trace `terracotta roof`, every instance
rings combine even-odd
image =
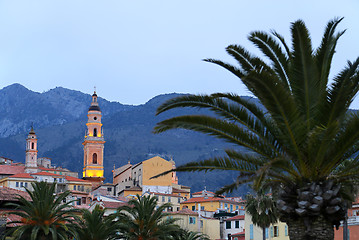
[[[172,192],[177,193],[190,193],[190,192],[180,189],[174,188],[173,187]]]
[[[186,208],[182,209],[183,210],[173,212],[173,214],[186,215],[198,215],[198,213],[191,210],[187,208]]]
[[[9,178],[26,178],[33,179],[33,177],[28,173],[20,173],[13,175],[9,176]]]
[[[129,188],[123,190],[126,191],[142,191],[142,188],[137,186],[136,186]]]
[[[62,175],[46,172],[39,172],[37,173],[33,173],[30,175],[36,175],[37,176],[38,175],[43,176],[47,176],[60,177],[64,177],[64,175]]]
[[[245,231],[243,231],[238,233],[232,234],[231,233],[232,238],[234,235],[236,237],[245,236]]]
[[[239,204],[240,203],[232,200],[229,200],[225,198],[213,197],[194,197],[192,198],[191,198],[186,201],[181,203],[182,204],[192,203],[203,202],[223,202],[235,204]]]
[[[68,172],[69,170],[68,169],[60,168],[52,168],[38,167],[40,169],[46,171],[55,171]]]
[[[84,182],[91,183],[89,181],[77,178],[70,176],[64,176],[66,180],[71,181],[80,182]]]
[[[192,195],[199,195],[203,193],[203,191],[199,191],[199,192],[192,193]],[[206,192],[210,194],[216,195],[215,194],[215,193],[210,191],[204,191]]]
[[[105,208],[111,209],[115,209],[121,206],[122,206],[126,205],[126,203],[120,202],[116,202],[102,201],[103,204]]]
[[[25,171],[25,166],[8,165],[0,165],[0,175],[12,175],[20,173],[24,173]]]
[[[0,187],[0,200],[3,201],[16,201],[18,198],[18,196],[21,196],[28,200],[32,200],[31,199],[28,193],[26,192],[11,188],[5,187]]]
[[[178,194],[169,194],[154,192],[150,192],[151,194],[163,196],[177,197],[181,197],[183,196],[179,196]]]
[[[225,220],[226,221],[240,220],[244,220],[245,218],[245,216],[243,215],[238,215],[233,217],[232,217]]]

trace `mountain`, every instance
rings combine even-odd
[[[83,165],[83,153],[82,144],[86,127],[88,108],[91,102],[91,95],[60,87],[41,93],[34,92],[18,84],[14,84],[0,90],[0,97],[1,101],[0,110],[3,114],[0,115],[0,155],[24,163],[25,155],[25,139],[32,124],[39,139],[38,143],[39,157],[50,157],[55,165],[62,166],[81,173]],[[105,176],[108,182],[112,182],[112,170],[114,166],[119,167],[129,162],[136,163],[157,155],[169,160],[172,156],[177,165],[223,154],[223,149],[231,147],[231,145],[212,137],[191,131],[183,130],[173,130],[157,135],[153,134],[152,130],[156,123],[169,117],[185,114],[206,112],[193,109],[176,109],[155,117],[156,107],[169,99],[180,95],[174,93],[156,96],[143,105],[134,106],[108,101],[99,97],[99,102],[103,115],[103,121],[104,136],[106,141],[104,158]],[[213,191],[226,184],[233,182],[236,177],[236,172],[212,172],[208,173],[178,173],[181,184],[191,186],[193,191],[203,190],[204,186]],[[242,187],[238,193],[247,193],[247,187]]]

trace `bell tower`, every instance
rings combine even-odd
[[[102,125],[101,121],[102,115],[98,102],[96,91],[95,90],[92,96],[92,101],[87,114],[88,120],[86,124],[87,128],[83,144],[84,148],[84,158],[83,179],[91,181],[95,183],[100,184],[103,182],[104,178],[103,155],[104,157],[104,143],[105,143],[103,134]]]
[[[37,171],[37,152],[38,154],[37,145],[37,138],[34,130],[32,126],[31,129],[26,140],[26,151],[25,168],[25,172],[28,173],[36,173]]]

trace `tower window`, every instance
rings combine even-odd
[[[97,120],[97,117],[94,117],[94,120]]]
[[[94,128],[94,136],[97,137],[97,128]]]
[[[34,149],[34,143],[31,143],[31,148]]]
[[[93,164],[97,164],[97,155],[95,152],[93,155]]]

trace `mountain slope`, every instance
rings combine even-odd
[[[32,123],[39,139],[38,143],[39,157],[51,157],[55,164],[81,173],[83,164],[83,153],[82,144],[86,127],[87,111],[91,101],[91,95],[59,87],[40,94],[33,92],[18,84],[14,84],[0,90],[0,97],[2,104],[0,110],[6,114],[0,115],[0,156],[8,157],[24,163],[25,153],[25,139]],[[165,101],[179,94],[165,94],[153,98],[145,104],[137,106],[125,105],[99,98],[99,102],[103,115],[104,136],[106,141],[104,158],[105,176],[108,182],[112,181],[112,170],[114,166],[119,167],[130,161],[136,163],[147,159],[155,155],[159,155],[167,159],[173,157],[177,165],[218,155],[223,153],[223,149],[230,147],[230,145],[209,136],[186,130],[175,130],[156,135],[152,134],[152,130],[156,123],[166,118],[181,114],[204,113],[194,109],[181,109],[155,116],[155,112],[158,106]],[[189,185],[195,191],[201,190],[206,185],[207,189],[214,190],[233,181],[236,175],[228,172],[222,173],[213,172],[209,173],[179,173],[180,184]]]

